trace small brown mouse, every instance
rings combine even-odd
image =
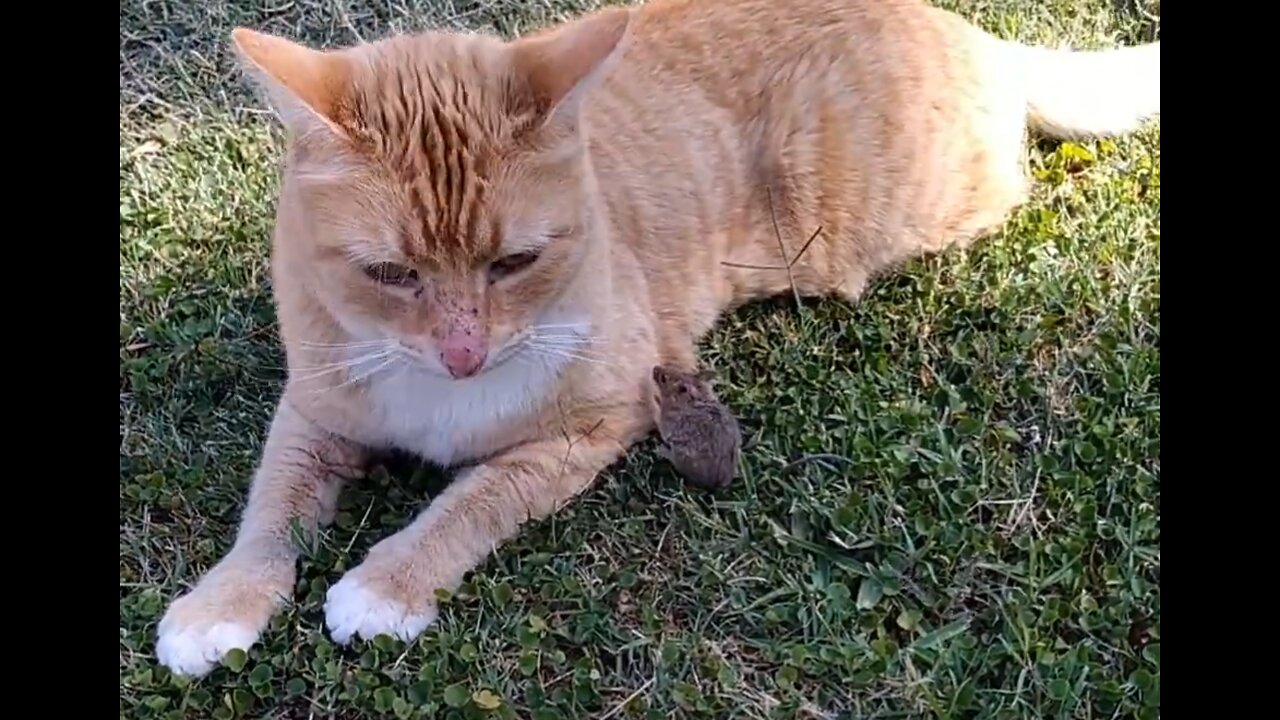
[[[730,485],[735,476],[741,447],[741,431],[737,420],[730,410],[717,398],[711,386],[713,375],[710,371],[685,372],[666,366],[654,366],[652,376],[657,392],[657,422],[659,434],[667,446],[659,448],[659,455],[667,460],[687,482],[704,489],[720,489]]]

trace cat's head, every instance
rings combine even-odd
[[[437,33],[397,37],[338,50],[318,51],[282,38],[239,28],[233,35],[234,45],[290,133],[282,199],[298,219],[293,232],[277,234],[277,282],[301,282],[353,341],[388,344],[426,369],[458,379],[478,375],[507,360],[531,342],[550,337],[537,356],[570,358],[566,336],[589,331],[590,308],[588,259],[601,244],[580,118],[583,99],[602,79],[622,50],[630,13],[616,8],[549,32],[508,42],[490,36]]]

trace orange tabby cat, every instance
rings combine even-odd
[[[233,42],[290,131],[273,246],[273,279],[290,371],[232,550],[189,593],[173,602],[159,626],[158,660],[179,674],[203,674],[230,649],[250,646],[294,588],[296,551],[289,531],[293,520],[312,530],[331,518],[343,478],[375,448],[401,448],[444,465],[470,465],[410,526],[379,543],[327,593],[326,624],[337,642],[384,633],[413,639],[436,618],[435,589],[449,589],[528,519],[546,517],[654,428],[648,377],[654,364],[694,367],[694,344],[728,308],[789,289],[789,279],[783,265],[768,208],[775,208],[788,259],[819,225],[822,233],[791,271],[801,293],[856,299],[872,276],[912,257],[971,241],[999,225],[1026,194],[1024,135],[1028,126],[1057,136],[1125,133],[1159,112],[1159,43],[1093,54],[1034,49],[995,39],[959,18],[917,0],[657,0],[637,9],[608,9],[515,42],[482,35],[427,33],[323,52],[241,28]]]

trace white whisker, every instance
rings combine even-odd
[[[322,363],[317,365],[307,366],[295,365],[290,367],[291,370],[297,371],[316,370],[344,366],[348,366],[362,361],[367,358],[379,356],[387,352],[392,352],[393,349],[388,348],[386,349],[376,349],[361,355],[343,358],[332,362]]]
[[[529,350],[547,355],[557,356],[610,365],[614,364],[608,358],[603,356],[586,354],[569,349],[559,348],[535,347],[530,347]]]
[[[564,346],[568,345],[586,347],[593,345],[592,338],[578,338],[558,336],[532,336],[526,339],[526,342],[538,344],[551,344]]]
[[[395,348],[388,348],[383,350],[366,354],[336,362],[312,367],[290,368],[291,379],[302,381],[311,380],[335,372],[345,370],[352,370],[367,363],[380,361],[396,353]],[[301,376],[294,375],[298,372],[303,372]]]
[[[595,357],[580,355],[573,351],[563,349],[542,347],[531,345],[526,345],[525,349],[544,358],[553,359],[561,359],[575,361],[609,367],[616,365],[604,359]]]
[[[335,343],[321,342],[301,341],[299,344],[306,347],[328,349],[343,349],[367,347],[389,345],[391,341],[387,339],[379,339],[377,340],[366,340]]]
[[[528,334],[528,338],[559,340],[587,343],[599,339],[598,336],[585,335],[574,333],[567,333],[559,332],[555,333],[538,331],[533,331]]]
[[[398,362],[404,360],[403,356],[397,353],[393,353],[382,362],[382,363],[362,374],[360,374],[350,380],[353,382],[362,382],[367,380]]]
[[[555,351],[565,351],[588,357],[593,357],[601,359],[610,359],[607,353],[587,347],[577,343],[559,342],[549,342],[542,339],[527,341],[524,346]]]
[[[532,331],[527,336],[528,339],[574,342],[584,344],[589,344],[601,339],[603,339],[598,336],[559,332],[553,333],[537,331]]]
[[[365,382],[371,379],[377,374],[390,367],[399,361],[403,361],[404,357],[399,353],[391,352],[382,362],[373,368],[363,373],[353,373],[343,382],[339,384],[327,387],[317,388],[313,393],[329,392],[353,385]]]
[[[604,360],[557,353],[549,353],[543,352],[542,355],[548,358],[566,360],[571,362],[580,363],[602,367],[614,367],[614,364]]]
[[[590,327],[591,323],[581,322],[574,323],[564,323],[542,324],[529,326],[528,330],[535,332],[540,330],[559,329],[586,329]]]

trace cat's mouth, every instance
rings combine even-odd
[[[400,353],[415,367],[430,374],[460,382],[481,378],[487,374],[514,361],[561,367],[579,363],[608,364],[600,353],[593,349],[593,336],[589,335],[590,326],[585,324],[567,324],[550,328],[543,326],[534,326],[511,335],[491,352],[481,366],[470,376],[463,378],[453,377],[438,357],[398,342]]]
[[[465,377],[456,377],[450,373],[436,351],[427,353],[401,343],[398,349],[411,365],[421,371],[436,376],[458,382],[477,379],[520,356],[521,345],[513,339],[503,344],[496,352],[491,352],[479,367],[471,374]]]

